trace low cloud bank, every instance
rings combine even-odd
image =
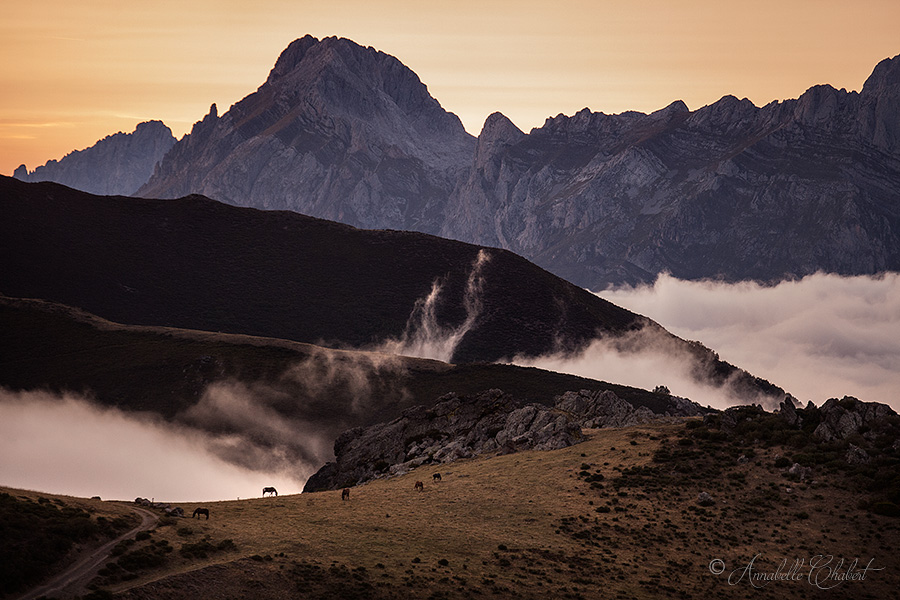
[[[259,495],[264,486],[274,486],[282,493],[300,493],[306,480],[333,456],[333,440],[367,414],[377,412],[383,406],[407,400],[408,392],[403,386],[406,365],[396,357],[385,354],[318,349],[273,378],[251,382],[224,379],[207,385],[198,401],[168,421],[148,413],[126,412],[106,407],[77,395],[0,391],[0,484],[55,493],[129,500],[139,496],[169,501],[223,500]]]
[[[704,382],[697,372],[702,370],[695,357],[687,352],[682,344],[657,330],[645,329],[613,338],[596,339],[584,350],[574,355],[565,353],[533,357],[515,357],[509,362],[522,366],[528,366],[651,390],[658,386],[666,386],[673,395],[688,398],[705,406],[721,409],[737,404],[760,403],[770,410],[776,403],[772,398],[756,394],[748,395],[748,391],[731,378],[716,384]]]
[[[883,402],[900,411],[900,274],[893,273],[878,277],[817,274],[770,287],[747,282],[734,284],[684,281],[662,274],[653,285],[599,292],[598,296],[655,320],[676,336],[699,341],[718,352],[722,359],[784,388],[804,403],[810,400],[818,405],[830,398],[851,395],[866,401]],[[558,369],[585,375],[585,371],[603,363],[603,370],[592,374],[609,380],[644,387],[667,384],[673,393],[707,403],[690,385],[677,379],[678,359],[666,361],[648,355],[631,361],[625,357],[590,351],[577,361],[558,365]],[[709,404],[722,407],[721,400]]]
[[[83,398],[69,394],[58,396],[41,392],[14,393],[0,389],[0,483],[12,487],[86,497],[98,495],[105,499],[131,500],[138,496],[173,502],[235,499],[260,495],[263,486],[276,486],[281,493],[299,493],[307,474],[282,468],[266,471],[241,467],[218,456],[229,440],[149,417],[97,406]]]

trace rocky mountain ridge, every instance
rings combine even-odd
[[[526,135],[506,128],[500,144],[492,134],[502,116],[488,118],[486,145],[479,137],[479,155],[468,180],[455,191],[441,235],[508,247],[573,282],[596,290],[612,284],[652,281],[659,272],[669,272],[678,278],[774,281],[824,271],[846,274],[869,274],[900,268],[900,152],[900,61],[900,56],[880,63],[859,93],[815,85],[798,99],[772,103],[762,108],[731,96],[692,112],[680,101],[652,114],[628,113],[609,115],[584,110],[571,117],[559,115]]]
[[[650,282],[663,271],[682,279],[754,280],[772,283],[821,271],[850,275],[900,270],[900,55],[880,61],[858,93],[817,84],[796,99],[775,101],[761,108],[730,95],[692,112],[681,100],[650,114],[632,112],[610,115],[589,110],[548,118],[543,126],[525,133],[499,112],[488,117],[477,139],[466,133],[457,117],[445,111],[415,74],[394,57],[343,38],[317,39],[308,35],[288,45],[260,88],[220,115],[216,106],[168,153],[137,194],[144,197],[176,198],[196,192],[230,204],[268,209],[285,209],[361,227],[412,230],[513,251],[581,287],[597,290],[613,285]]]
[[[266,208],[284,208],[368,228],[410,229],[512,250],[578,285],[594,289],[616,284],[652,281],[661,271],[680,278],[773,281],[824,271],[845,274],[871,274],[900,268],[900,123],[900,57],[881,61],[858,94],[819,84],[797,98],[760,107],[731,96],[692,112],[680,100],[652,114],[632,112],[610,115],[585,109],[574,115],[549,118],[543,126],[525,134],[499,112],[489,116],[477,140],[466,134],[455,115],[445,112],[413,73],[392,57],[343,39],[303,37],[285,49],[263,86],[219,117],[214,109],[165,159],[140,195],[170,197],[198,192],[229,203]]]
[[[29,172],[25,165],[18,166],[13,177],[26,182],[55,182],[84,191],[100,195],[129,195],[136,192],[152,174],[155,166],[176,142],[169,127],[160,121],[146,121],[138,124],[132,133],[121,132],[108,136],[86,149],[73,151],[60,160],[51,160]]]

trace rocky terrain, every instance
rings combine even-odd
[[[586,109],[570,117],[559,115],[526,135],[500,114],[492,115],[485,124],[469,179],[455,191],[441,235],[509,248],[573,282],[595,290],[613,284],[651,281],[664,270],[682,279],[777,280],[823,271],[845,274],[867,274],[900,268],[900,221],[897,192],[900,175],[900,61],[899,57],[881,62],[858,94],[824,85],[813,87],[798,99],[772,103],[762,108],[730,96],[692,112],[680,101],[652,114],[630,113],[607,115]]]
[[[694,416],[713,412],[685,399],[669,398],[662,415],[643,406],[637,407],[619,398],[611,391],[568,391],[546,404],[524,403],[499,390],[488,390],[472,395],[447,394],[430,406],[419,405],[408,409],[399,417],[389,422],[348,430],[338,437],[334,445],[335,461],[325,465],[307,481],[304,491],[309,492],[354,486],[380,477],[400,475],[423,465],[438,465],[490,452],[509,453],[526,450],[547,450],[563,448],[585,440],[581,428],[622,427],[651,422],[665,416]]]
[[[477,140],[466,133],[455,116],[444,111],[415,74],[394,58],[344,39],[303,37],[285,49],[261,88],[220,116],[215,108],[167,155],[139,195],[172,198],[196,192],[236,205],[288,209],[364,227],[414,230],[511,250],[578,285],[594,289],[616,284],[652,281],[661,271],[680,278],[773,281],[824,271],[845,274],[871,274],[900,268],[900,217],[896,191],[900,185],[900,57],[881,61],[858,93],[817,85],[798,98],[760,107],[731,96],[692,111],[680,101],[651,114],[632,112],[610,115],[585,109],[574,115],[549,118],[543,126],[525,134],[499,112],[488,117]]]
[[[506,454],[527,450],[549,450],[563,448],[582,442],[585,438],[582,428],[630,427],[680,417],[703,416],[703,422],[727,435],[752,438],[770,443],[791,440],[796,444],[806,443],[825,451],[825,461],[836,457],[850,465],[868,465],[874,456],[900,452],[900,417],[887,405],[850,398],[830,399],[821,408],[809,403],[807,407],[796,409],[793,398],[788,395],[777,410],[770,413],[758,405],[740,405],[721,411],[704,408],[688,400],[669,396],[666,403],[655,411],[623,401],[612,391],[567,391],[546,404],[524,403],[498,389],[465,396],[450,393],[428,406],[420,405],[409,408],[392,421],[350,429],[339,435],[334,445],[335,460],[326,464],[307,481],[304,491],[311,492],[355,486],[378,478],[398,476],[427,465],[436,470],[441,465],[487,453]],[[803,480],[811,477],[816,459],[802,464],[791,461],[789,474]]]
[[[100,195],[131,195],[148,180],[156,165],[176,142],[169,127],[160,121],[149,121],[138,124],[132,133],[117,133],[106,137],[87,149],[73,151],[60,160],[51,160],[29,172],[24,164],[15,170],[14,177],[24,182],[55,182],[80,190]]]

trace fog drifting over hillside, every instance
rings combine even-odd
[[[663,275],[652,285],[598,292],[602,298],[649,317],[680,338],[699,341],[719,353],[722,359],[780,386],[803,402],[820,404],[829,398],[851,395],[863,400],[883,402],[900,411],[900,274],[891,273],[880,277],[846,277],[818,274],[768,287],[753,283],[690,282]],[[676,357],[650,353],[635,357],[612,353],[604,343],[595,343],[587,352],[574,359],[549,358],[529,362],[536,366],[651,389],[657,385],[667,385],[673,393],[720,409],[734,403],[714,390],[697,385],[686,376],[684,363]]]
[[[226,462],[214,454],[221,441],[191,429],[148,417],[102,407],[72,395],[57,396],[41,392],[12,393],[0,390],[0,483],[12,487],[85,497],[98,495],[105,499],[131,500],[139,496],[164,501],[197,501],[259,496],[264,486],[274,486],[282,493],[300,493],[304,477],[300,479],[283,472],[267,472],[242,468]]]

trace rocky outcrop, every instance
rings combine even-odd
[[[106,137],[87,149],[71,152],[59,161],[52,160],[30,172],[22,164],[14,173],[15,178],[28,182],[52,181],[86,192],[101,195],[131,195],[149,179],[156,165],[176,142],[170,129],[160,121],[149,121],[138,124],[134,132],[128,134],[120,132]]]
[[[650,422],[659,417],[645,407],[636,408],[629,403],[619,398],[612,391],[591,391],[583,390],[578,392],[567,392],[558,398],[555,403],[555,408],[571,415],[582,427],[591,428],[616,427],[623,427]]]
[[[553,405],[523,404],[499,390],[490,390],[472,396],[446,395],[430,408],[422,406],[413,407],[391,422],[346,431],[336,439],[334,449],[335,461],[328,463],[307,481],[304,491],[317,491],[354,485],[377,478],[400,474],[423,465],[445,463],[489,452],[509,453],[525,450],[551,450],[569,446],[583,440],[582,427],[620,427],[649,422],[658,417],[644,407],[636,409],[610,391],[596,392],[586,391],[568,392],[556,398]]]
[[[417,406],[408,410],[395,420],[365,428],[355,428],[341,434],[335,442],[334,450],[336,461],[327,464],[307,481],[304,491],[315,491],[349,486],[380,477],[399,474],[425,464],[438,464],[493,451],[505,453],[528,449],[550,449],[566,447],[582,439],[580,427],[567,414],[546,406],[533,404],[523,406],[511,396],[498,390],[489,390],[473,396],[445,395],[433,407]]]
[[[885,425],[888,417],[898,415],[887,405],[875,402],[864,402],[852,397],[846,396],[840,400],[833,398],[825,402],[819,409],[821,421],[812,434],[823,441],[844,440],[856,434],[861,434],[868,439],[872,439],[881,427]]]
[[[797,412],[795,404],[795,399],[788,393],[785,398],[779,405],[779,413],[784,420],[792,427],[801,427],[803,422],[801,415]]]

